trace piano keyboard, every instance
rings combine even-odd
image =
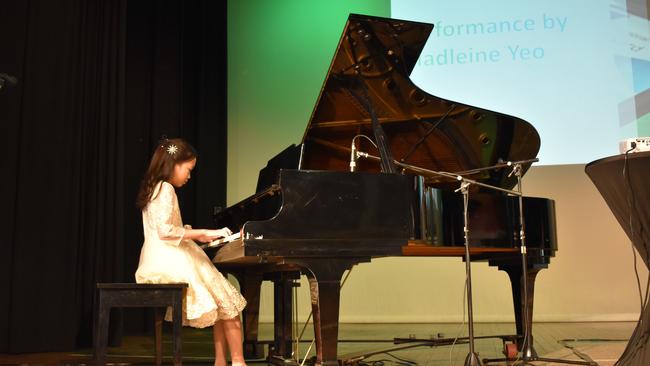
[[[241,232],[236,232],[231,235],[217,239],[209,243],[203,244],[200,247],[204,249],[213,248],[217,248],[226,244],[233,241],[241,238]]]

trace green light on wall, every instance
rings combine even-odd
[[[390,18],[390,0],[333,0],[323,1],[285,0],[228,0],[228,188],[227,193],[228,203],[232,204],[254,193],[258,173],[268,160],[289,145],[300,142],[349,13],[365,14]]]

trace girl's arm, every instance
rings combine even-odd
[[[221,237],[229,236],[231,232],[228,228],[224,228],[215,230],[201,229],[193,229],[188,224],[185,227],[175,226],[172,219],[173,214],[173,210],[176,204],[176,195],[173,187],[170,183],[162,182],[158,193],[152,201],[149,208],[155,224],[159,238],[170,245],[177,246],[185,239],[203,242],[209,242]]]
[[[190,229],[186,228],[182,239],[188,239],[203,242],[210,242],[221,237],[225,237],[233,233],[227,228],[218,229],[214,230],[206,229]]]

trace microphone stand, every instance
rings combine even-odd
[[[579,361],[539,357],[534,349],[532,342],[532,318],[528,313],[528,275],[527,250],[525,238],[525,228],[523,208],[522,178],[523,172],[522,164],[537,162],[538,158],[513,162],[503,162],[496,165],[457,173],[435,171],[415,166],[394,160],[394,164],[417,173],[436,175],[454,179],[461,181],[461,187],[454,191],[463,193],[464,201],[464,222],[466,271],[468,284],[467,289],[468,317],[470,351],[465,361],[465,366],[481,366],[496,362],[521,361],[520,365],[527,365],[535,361],[591,366],[598,366],[594,361]],[[468,187],[472,184],[507,193],[518,197],[520,228],[520,251],[521,255],[524,310],[522,315],[523,319],[524,332],[521,350],[521,357],[514,360],[509,358],[493,359],[485,359],[481,362],[474,350],[473,321],[473,314],[471,293],[471,274],[469,249],[468,208]],[[461,174],[472,174],[483,171],[501,168],[514,166],[509,176],[515,175],[517,179],[517,190],[511,190],[486,184],[463,177]],[[378,157],[356,150],[355,157],[362,157],[379,161]]]
[[[460,192],[463,196],[464,243],[465,251],[465,265],[467,284],[466,290],[468,311],[468,336],[469,352],[464,362],[464,366],[483,366],[483,364],[475,351],[473,314],[472,283],[469,232],[469,215],[468,211],[469,201],[469,188],[471,184],[475,184],[515,195],[520,194],[518,192],[489,185],[470,179],[464,177],[460,175],[447,172],[435,171],[422,168],[401,162],[394,161],[395,165],[407,169],[425,174],[431,174],[446,177],[460,181],[460,187],[454,192]],[[356,160],[356,157],[377,158],[366,153],[356,150],[352,152],[352,160]],[[354,145],[354,138],[352,144]]]
[[[523,171],[521,163],[516,163],[508,177],[510,177],[514,174],[517,179],[517,191],[519,192],[518,199],[520,227],[520,251],[521,255],[524,305],[523,313],[524,323],[524,337],[522,344],[521,352],[524,359],[531,358],[537,358],[538,356],[532,345],[532,326],[528,312],[528,287],[527,285],[528,273],[527,252],[525,230],[525,224],[523,211],[522,176],[522,171]]]
[[[465,366],[484,366],[475,350],[474,346],[473,319],[472,286],[472,282],[469,243],[469,221],[468,217],[469,189],[470,183],[463,180],[461,183],[460,188],[456,189],[455,192],[461,192],[463,196],[463,209],[464,231],[465,257],[465,261],[467,285],[468,324],[469,352],[464,363]]]
[[[522,268],[523,305],[524,332],[521,349],[521,356],[515,360],[515,364],[524,365],[529,365],[533,362],[537,361],[578,365],[597,366],[597,363],[590,361],[581,361],[539,357],[533,346],[532,335],[532,317],[528,312],[528,274],[527,251],[525,231],[525,224],[523,210],[522,177],[523,173],[522,162],[514,162],[513,169],[508,176],[516,175],[517,181],[517,186],[519,210],[520,230],[520,248]],[[483,359],[485,365],[496,362],[513,361],[507,358],[489,359]],[[518,359],[522,362],[517,363]]]

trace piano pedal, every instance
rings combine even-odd
[[[503,353],[507,359],[512,360],[517,358],[518,354],[517,344],[513,342],[508,342],[504,341],[503,345],[504,345]]]

